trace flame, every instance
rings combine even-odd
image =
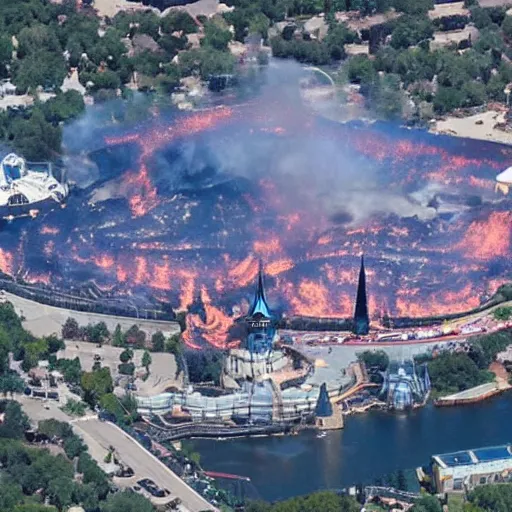
[[[14,259],[12,254],[6,250],[0,248],[0,271],[4,273],[4,274],[13,275],[14,269]]]
[[[95,230],[84,229],[78,223],[69,232],[51,225],[48,215],[36,229],[23,230],[13,243],[8,237],[0,252],[0,270],[13,275],[25,275],[30,282],[59,283],[63,286],[89,271],[98,289],[123,294],[146,292],[184,311],[192,305],[199,292],[206,314],[206,320],[197,314],[188,314],[184,342],[195,349],[207,344],[221,348],[237,345],[226,337],[234,318],[225,311],[243,311],[253,291],[261,259],[264,264],[269,300],[276,299],[289,315],[347,317],[353,314],[359,255],[363,251],[369,258],[367,269],[370,313],[375,316],[384,311],[392,315],[423,316],[465,310],[476,306],[502,283],[512,268],[509,261],[512,218],[507,198],[486,200],[478,210],[461,207],[457,215],[448,220],[439,215],[433,222],[391,216],[342,225],[332,223],[321,198],[305,187],[300,199],[287,193],[281,182],[268,178],[244,187],[237,197],[218,196],[209,204],[183,193],[166,198],[154,179],[159,149],[164,150],[169,143],[235,120],[250,118],[251,125],[235,124],[247,133],[266,140],[276,134],[285,139],[291,135],[320,134],[356,156],[363,164],[372,163],[385,179],[377,185],[402,187],[411,192],[433,182],[462,188],[464,193],[474,190],[486,199],[492,195],[493,169],[502,169],[512,158],[512,151],[504,151],[494,158],[468,158],[432,143],[417,143],[418,136],[406,135],[400,139],[373,128],[361,130],[317,121],[291,108],[270,102],[263,107],[224,108],[190,114],[167,124],[156,117],[151,124],[119,137],[106,137],[107,145],[132,144],[138,152],[131,169],[118,180],[121,196],[125,197],[131,214],[124,218],[116,212]],[[37,253],[43,255],[43,269],[31,269]],[[58,275],[53,267],[61,262],[65,273]],[[488,279],[490,265],[496,266],[492,280]]]
[[[157,191],[150,179],[148,169],[148,162],[155,152],[179,137],[189,136],[211,128],[221,121],[229,118],[233,115],[233,111],[225,106],[216,109],[192,115],[181,119],[178,123],[165,127],[160,126],[143,134],[131,134],[121,137],[109,137],[105,138],[107,145],[114,145],[130,143],[138,144],[142,149],[139,161],[139,171],[128,173],[122,187],[123,193],[129,197],[129,204],[134,218],[143,216],[155,208],[159,203]]]
[[[470,225],[464,237],[455,247],[464,252],[467,257],[482,260],[487,260],[497,257],[508,257],[510,253],[512,218],[512,212],[492,212],[488,219],[475,221]]]
[[[40,233],[44,235],[55,235],[59,234],[60,230],[58,228],[50,226],[45,225],[44,224],[40,230]]]
[[[101,255],[93,257],[93,262],[99,267],[105,270],[107,270],[113,267],[115,263],[114,259],[111,255],[105,254],[101,254]]]

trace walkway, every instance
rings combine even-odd
[[[191,512],[197,512],[216,509],[153,455],[117,426],[108,422],[103,422],[96,419],[73,424],[78,433],[83,432],[86,441],[90,438],[103,447],[106,453],[109,446],[113,446],[120,459],[128,466],[134,470],[137,479],[148,478],[154,481],[160,488],[169,490],[172,497],[180,497],[185,508]]]

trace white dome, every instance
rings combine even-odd
[[[510,184],[512,184],[512,167],[509,167],[498,175],[497,174],[496,181],[503,183]]]

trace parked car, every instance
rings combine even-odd
[[[153,496],[155,497],[162,498],[166,496],[166,492],[160,488],[151,480],[147,478],[138,481],[137,484]]]

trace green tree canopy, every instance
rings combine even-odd
[[[113,391],[113,383],[109,368],[105,367],[98,370],[90,372],[84,372],[81,377],[81,386],[84,391],[84,399],[89,405],[93,406],[100,400],[102,396]]]
[[[160,25],[163,33],[166,34],[170,34],[176,31],[181,31],[187,34],[197,32],[198,28],[193,18],[184,10],[171,10],[166,16],[161,19]]]
[[[210,21],[205,24],[204,29],[204,37],[201,41],[201,45],[204,46],[210,47],[216,50],[223,51],[227,50],[228,44],[231,40],[232,36],[230,31],[222,28],[216,23],[212,21]]]
[[[153,506],[150,501],[144,497],[129,490],[125,490],[108,496],[107,500],[101,506],[101,512],[153,512]]]

